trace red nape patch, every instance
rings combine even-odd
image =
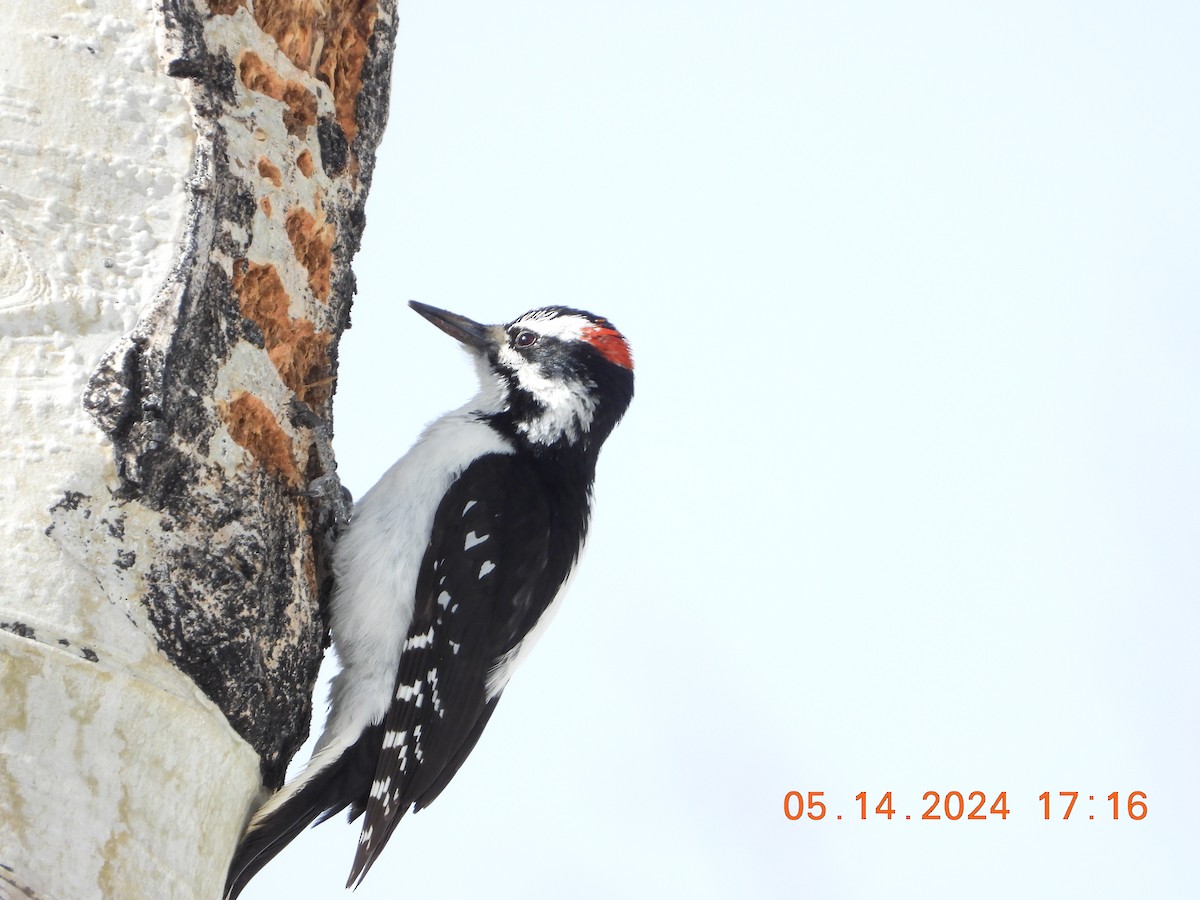
[[[583,329],[581,336],[590,343],[609,361],[632,371],[634,367],[630,350],[628,344],[620,333],[610,327],[592,326]]]

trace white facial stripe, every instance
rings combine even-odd
[[[554,379],[547,377],[536,363],[529,360],[508,346],[502,346],[498,354],[499,362],[513,374],[518,385],[541,403],[545,411],[531,422],[518,423],[518,427],[531,442],[549,445],[564,437],[573,444],[589,427],[593,418],[597,402],[584,384],[574,379]],[[576,316],[570,318],[585,321]]]
[[[548,407],[542,414],[529,422],[518,423],[518,430],[525,434],[531,442],[550,445],[565,436],[569,443],[575,443],[590,426],[596,402],[586,395],[568,392],[562,404]]]
[[[513,326],[518,326],[548,337],[554,337],[564,340],[579,340],[586,328],[595,328],[594,324],[583,316],[575,315],[558,315],[541,309],[524,315],[513,322]]]

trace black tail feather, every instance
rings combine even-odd
[[[373,762],[378,753],[380,725],[367,729],[357,742],[312,777],[290,797],[267,815],[255,815],[231,862],[225,888],[225,900],[235,900],[253,877],[302,831],[315,821],[319,824],[352,804],[365,804],[374,770]]]

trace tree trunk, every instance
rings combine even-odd
[[[0,896],[218,899],[236,841],[263,788],[274,788],[307,733],[313,685],[327,637],[322,611],[337,484],[315,499],[304,493],[316,477],[333,474],[327,442],[338,338],[347,323],[367,189],[384,120],[395,23],[395,0],[47,0],[0,7],[0,432],[3,556],[0,565]]]

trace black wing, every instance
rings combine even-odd
[[[365,809],[363,828],[348,885],[360,883],[404,813],[430,804],[446,786],[476,744],[500,697],[487,697],[487,679],[499,660],[518,646],[556,596],[577,557],[587,522],[565,521],[554,486],[546,484],[527,460],[515,455],[489,455],[474,461],[451,487],[437,511],[429,544],[418,577],[413,618],[401,660],[392,704],[383,724],[382,749],[369,795],[353,807],[352,818]]]

